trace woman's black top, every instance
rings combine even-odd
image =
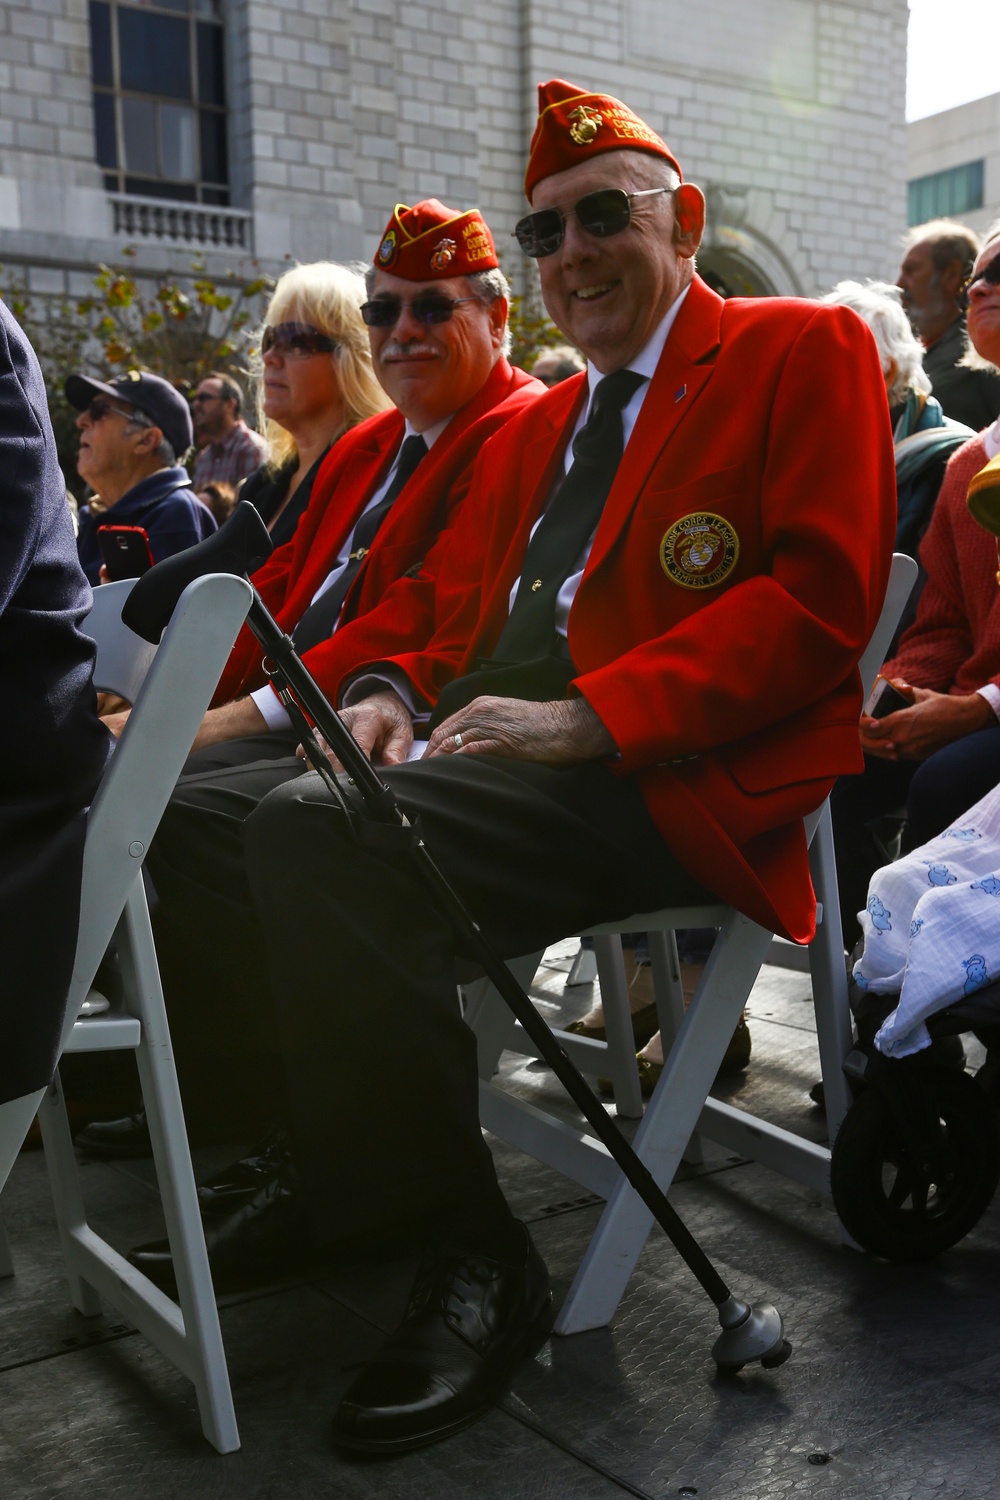
[[[240,488],[237,503],[251,502],[267,525],[278,510],[298,469],[298,457],[293,457],[276,470],[259,469],[247,479]],[[329,450],[328,447],[313,464],[300,483],[292,499],[279,516],[270,533],[275,550],[293,538],[299,519],[308,505],[316,475]]]

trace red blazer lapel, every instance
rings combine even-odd
[[[382,478],[397,447],[403,424],[399,414],[393,411],[390,422],[377,418],[372,430],[359,435],[353,443],[347,459],[316,478],[323,481],[322,493],[312,496],[299,531],[313,512],[317,520],[304,534],[296,558],[300,569],[281,613],[297,621],[330,570],[366,501]]]
[[[521,482],[515,486],[517,493],[525,497],[516,531],[508,538],[503,553],[497,548],[490,557],[483,577],[494,577],[494,585],[482,603],[480,615],[481,627],[498,633],[509,612],[509,593],[520,572],[532,527],[540,514],[555,482],[562,472],[561,461],[566,445],[589,391],[586,373],[559,384],[551,398],[545,398],[532,409],[545,422],[538,434],[525,443],[520,460]]]
[[[723,301],[696,276],[667,339],[602,516],[588,562],[587,573],[599,566],[628,522],[649,474],[710,380],[714,370],[714,355],[720,345],[720,329]]]

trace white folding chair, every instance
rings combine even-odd
[[[608,1042],[561,1035],[561,1043],[583,1072],[612,1075],[620,1114],[640,1115],[641,1107],[619,933],[649,932],[653,982],[666,1059],[663,1073],[634,1138],[635,1148],[661,1187],[666,1189],[694,1138],[701,1135],[779,1171],[828,1196],[830,1150],[709,1096],[723,1053],[771,946],[774,935],[724,903],[711,903],[643,913],[593,928]],[[652,1225],[652,1216],[598,1140],[498,1087],[491,1081],[501,1049],[537,1056],[522,1028],[505,1017],[499,995],[481,988],[465,1013],[479,1040],[481,1121],[484,1127],[606,1199],[607,1205],[555,1324],[556,1332],[569,1333],[602,1326],[612,1318]],[[831,1142],[851,1101],[841,1064],[852,1042],[829,801],[806,820],[811,869],[819,906],[817,934],[809,948],[818,1041]],[[881,616],[859,665],[865,694],[870,690],[916,576],[916,563],[895,553]],[[716,927],[720,931],[689,1009],[685,1012],[673,934],[678,928]]]
[[[58,1073],[50,1088],[0,1106],[0,1189],[38,1111],[72,1300],[85,1317],[100,1314],[102,1296],[195,1384],[204,1436],[222,1453],[240,1447],[141,873],[142,862],[252,598],[248,582],[225,574],[198,578],[184,591],[158,648],[141,640],[120,621],[121,608],[133,581],[99,587],[86,628],[98,643],[95,685],[126,698],[135,705],[88,813],[77,948],[60,1052],[86,1052],[132,1048],[135,1052],[178,1289],[176,1304],[93,1230],[87,1220]],[[124,1002],[100,1015],[77,1019],[112,936],[116,941],[123,982]],[[3,1274],[5,1245],[0,1241],[0,1270]]]

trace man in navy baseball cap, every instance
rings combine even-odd
[[[131,371],[109,383],[79,373],[69,377],[64,385],[68,401],[81,412],[76,421],[81,434],[77,471],[94,490],[99,502],[81,509],[78,545],[81,564],[92,584],[100,582],[101,554],[97,534],[100,525],[141,527],[145,532],[155,562],[195,543],[216,529],[212,515],[195,497],[181,460],[194,441],[190,409],[184,397],[167,380],[147,372]]]

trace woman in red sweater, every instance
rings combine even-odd
[[[966,506],[967,487],[973,475],[1000,452],[1000,419],[961,447],[950,460],[929,528],[919,551],[926,579],[915,620],[882,673],[911,687],[914,704],[878,720],[862,717],[860,731],[867,764],[861,776],[841,779],[833,793],[834,826],[845,941],[850,948],[856,936],[856,916],[865,903],[870,875],[892,857],[878,837],[877,823],[906,804],[905,848],[913,848],[938,834],[1000,780],[1000,570],[996,542],[971,517]],[[989,231],[965,291],[969,338],[980,361],[1000,366],[1000,222]]]

